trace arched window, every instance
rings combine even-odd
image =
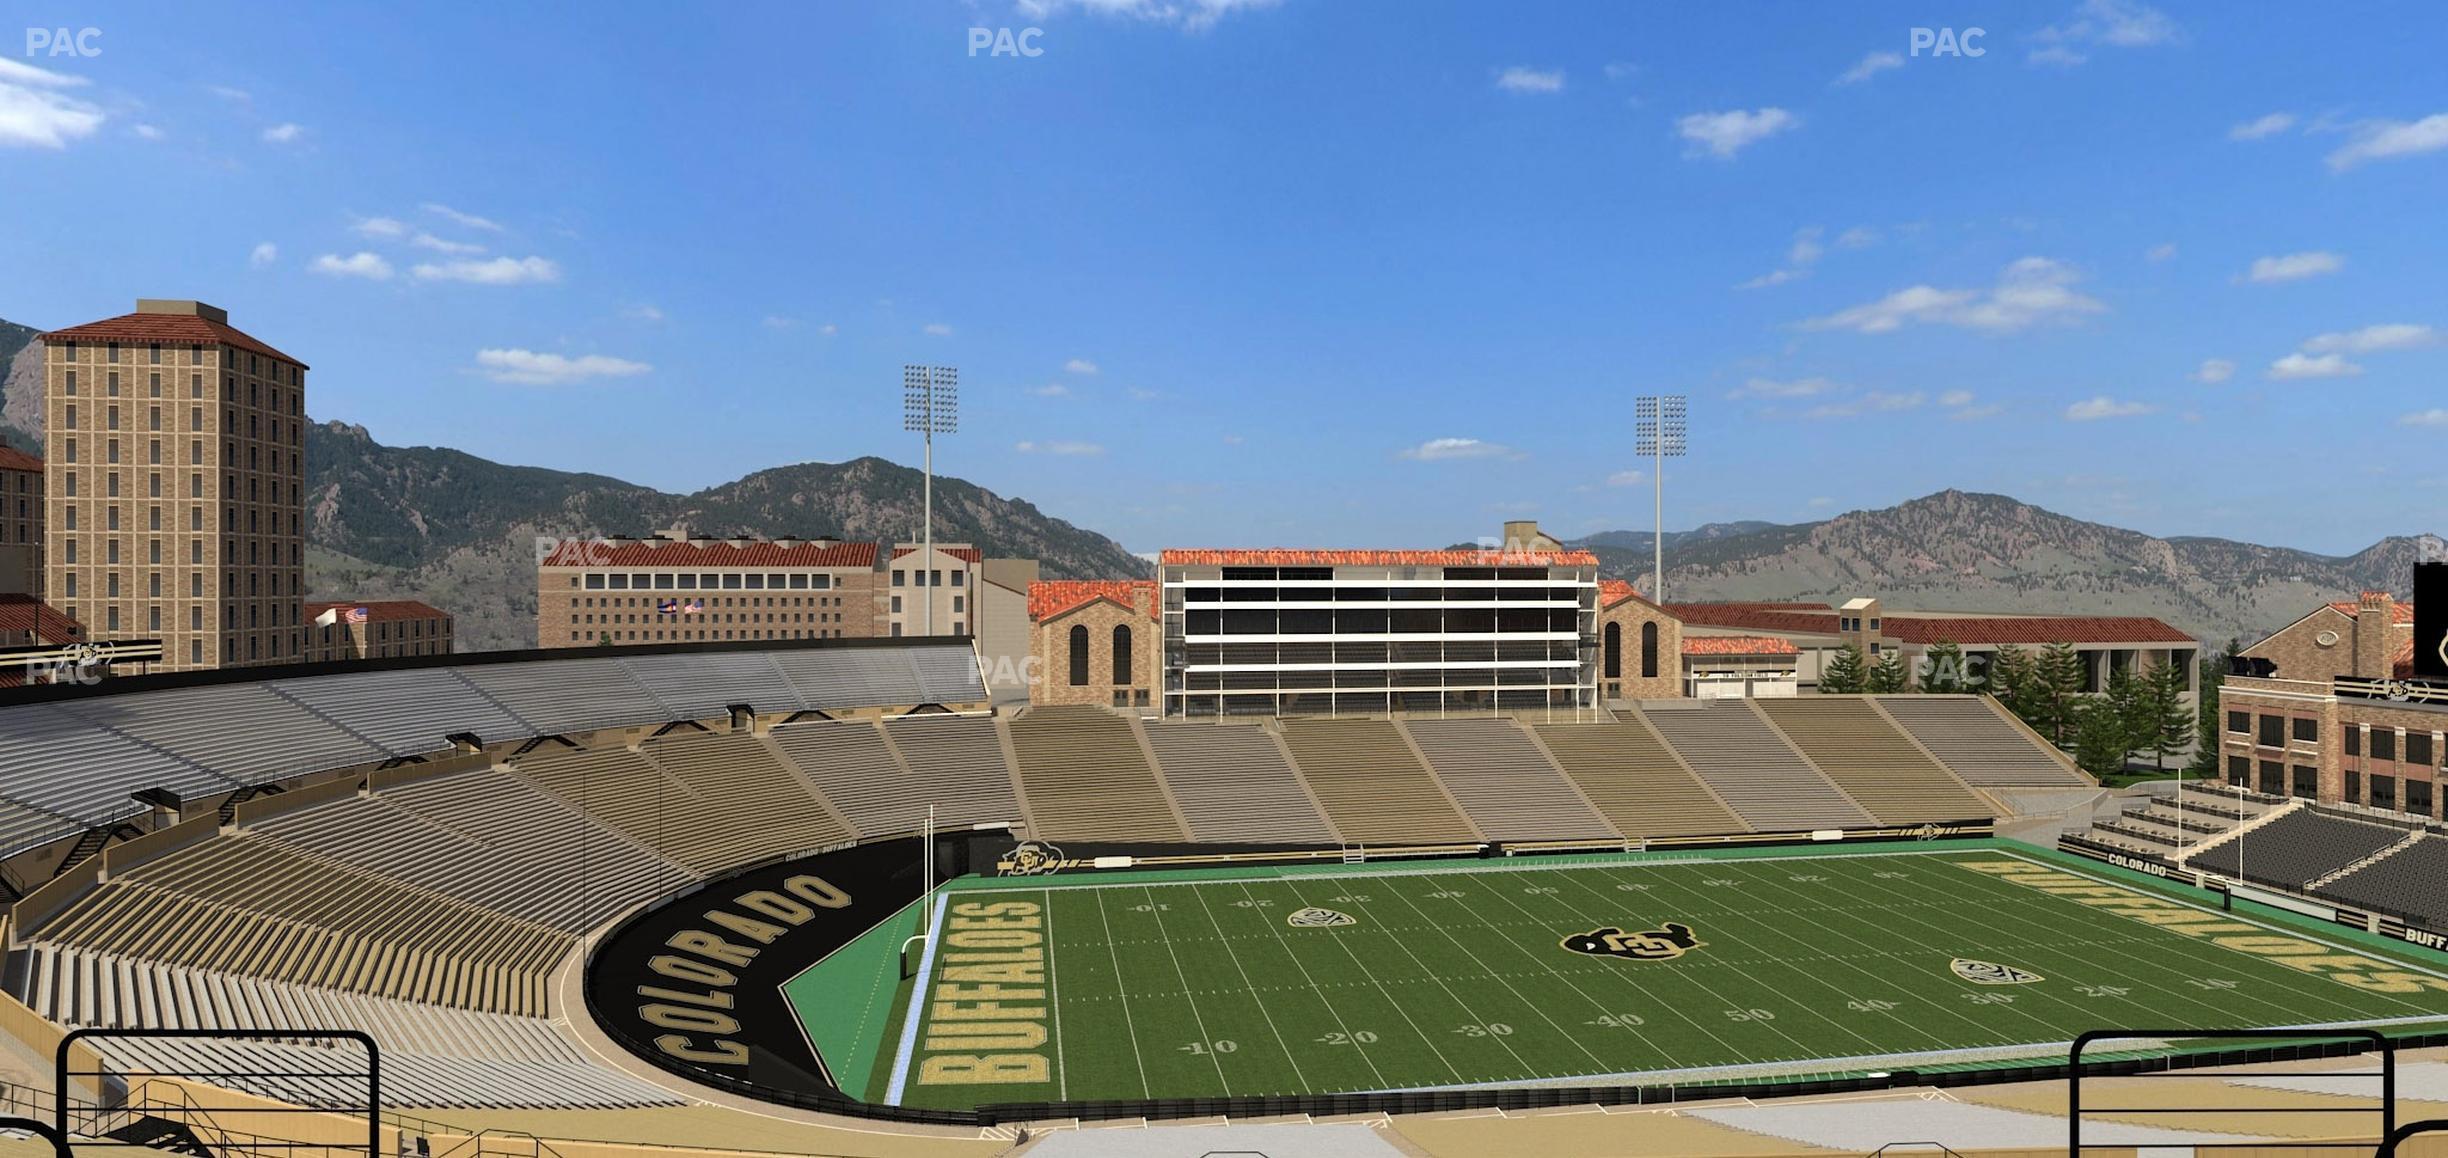
[[[1604,628],[1603,651],[1603,677],[1610,680],[1621,679],[1622,661],[1621,624],[1616,622],[1609,622]]]
[[[1641,678],[1656,678],[1658,674],[1658,628],[1655,621],[1643,623],[1641,633]]]
[[[1116,686],[1126,686],[1132,682],[1132,631],[1128,625],[1116,625],[1112,633],[1112,660],[1113,682]]]
[[[1069,684],[1076,687],[1085,686],[1089,683],[1089,634],[1085,625],[1075,625],[1069,631]]]

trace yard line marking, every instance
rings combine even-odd
[[[1704,1024],[1688,1014],[1678,1005],[1658,1001],[1655,995],[1635,977],[1627,975],[1625,979],[1642,995],[1643,999],[1671,1011],[1705,1036],[1709,1037],[1727,1050],[1730,1055],[1740,1053],[1730,1042],[1717,1035]],[[1563,973],[1548,965],[1548,971],[1560,977],[1566,977],[1568,985],[1572,985],[1604,1013],[1616,1012],[1583,991]],[[1504,900],[1527,917],[1538,920],[1536,915],[1500,890],[1491,888],[1491,892]],[[1660,1056],[1671,1056],[1672,1051],[1658,1050]],[[1642,1036],[1646,1044],[1647,1038],[1636,1031],[1636,1036]]]
[[[1064,1038],[1061,1025],[1060,973],[1056,965],[1053,923],[1053,889],[1041,890],[1044,925],[1043,936],[1046,952],[1046,970],[1049,986],[1055,1042],[1055,1058],[1058,1082],[1058,1101],[1068,1101],[1067,1086],[1067,1064],[1064,1060]]]
[[[1437,1046],[1435,1039],[1427,1034],[1411,1016],[1407,1008],[1399,1002],[1341,937],[1329,937],[1352,961],[1385,1001],[1410,1027],[1419,1038],[1458,1081],[1465,1080],[1459,1068],[1454,1065]],[[1242,882],[1245,894],[1249,892],[1248,882]],[[1270,883],[1284,884],[1288,882],[1277,881]]]
[[[2210,1013],[2217,1023],[2240,1020],[2232,1010],[2185,994],[2167,983],[2167,976],[2131,972],[2117,967],[2115,954],[2103,954],[2085,958],[2085,967],[2159,995],[2158,999],[2173,998]],[[2001,892],[2005,897],[2029,892],[2029,897],[2017,897],[2021,904],[2059,919],[2042,922],[2049,929],[2065,929],[2063,906],[2073,903],[2031,890]],[[1883,884],[1868,886],[1897,897],[1901,904],[1892,909],[1901,919],[1936,928],[1916,913],[1917,906],[1899,889]],[[2181,959],[2202,960],[2195,955],[2178,949],[2192,940],[2171,932],[2162,940],[2152,942],[2153,949]],[[2012,942],[2030,939],[2014,930],[1967,915],[1966,922],[2001,935]],[[2037,995],[2074,1010],[2083,1011],[2079,1016],[2094,1017],[2084,1006],[2042,989]],[[2360,1011],[2322,993],[2316,999],[2351,1016]],[[1945,891],[1941,885],[1908,877],[1906,883],[1930,891]],[[1992,893],[2004,882],[1990,881]],[[2279,987],[2293,993],[2291,984]],[[1969,876],[1981,875],[1964,869]]]
[[[1478,1013],[1452,989],[1451,985],[1413,951],[1407,938],[1393,935],[1393,927],[1380,926],[1373,931],[1385,932],[1421,970],[1432,980],[1476,1023],[1485,1025],[1489,1020]],[[1529,1064],[1504,1036],[1491,1035],[1505,1052],[1512,1056],[1517,1064],[1534,1071],[1540,1068]],[[1366,911],[1367,905],[1354,905]]]
[[[1312,992],[1319,992],[1321,988],[1279,928],[1275,927],[1271,919],[1262,913],[1259,919],[1270,931],[1287,958],[1293,963]],[[1369,1056],[1364,1044],[1351,1036],[1351,1031],[1334,1002],[1321,997],[1320,1002],[1334,1019],[1338,1030],[1345,1034],[1347,1040],[1353,1041],[1354,1047],[1380,1083],[1384,1082],[1384,1075]],[[1231,882],[1239,884],[1246,898],[1255,899],[1249,892],[1246,882]]]
[[[1301,1092],[1308,1092],[1308,1082],[1295,1054],[1275,1023],[1266,1001],[1257,995],[1257,988],[1227,939],[1221,937],[1223,930],[1205,896],[1205,890],[1193,885],[1190,891],[1200,899],[1203,910],[1224,944],[1228,957],[1233,963],[1251,997],[1292,1067]]]
[[[1215,1067],[1220,1086],[1226,1096],[1231,1096],[1230,1084],[1221,1065],[1221,1053],[1214,1046],[1215,1039],[1210,1036],[1169,933],[1165,928],[1162,915],[1163,909],[1156,903],[1152,888],[1143,887],[1142,891],[1157,923],[1177,975],[1183,988],[1183,994],[1189,1005],[1200,1036],[1202,1048]]]
[[[1433,925],[1477,966],[1494,978],[1596,1065],[1602,1068],[1607,1064],[1584,1044],[1578,1035],[1566,1029],[1549,1016],[1541,1004],[1531,1000],[1505,979],[1503,974],[1488,967],[1487,962],[1460,939],[1454,936],[1449,927],[1431,917],[1401,888],[1394,887],[1387,890],[1403,901],[1411,910]]]
[[[1117,949],[1111,934],[1110,918],[1106,911],[1102,894],[1098,893],[1096,897],[1101,922],[1115,973],[1116,989],[1126,1023],[1126,1035],[1130,1038],[1133,1054],[1141,1081],[1143,1097],[1153,1097],[1152,1088],[1147,1077],[1143,1055],[1140,1051],[1128,995],[1129,989],[1123,977]]]
[[[1741,1008],[1740,1004],[1732,1001],[1700,979],[1700,974],[1696,972],[1686,979],[1716,1000],[1725,1003],[1721,1008]],[[1763,1023],[1774,1033],[1802,1052],[1803,1057],[1819,1052],[1812,1050],[1772,1021]],[[1755,975],[1728,961],[1727,967],[1742,976],[1764,992],[1778,992],[1777,987],[1762,983]],[[1605,901],[1611,906],[1617,903],[1579,879],[1579,874],[1571,874],[1570,883]],[[1858,1037],[1862,1036],[1845,1027],[1837,1026]],[[1878,1044],[1862,1038],[1875,1049]]]
[[[900,1105],[905,1091],[909,1065],[914,1059],[922,1015],[926,1005],[925,998],[932,974],[941,932],[949,906],[939,903],[935,907],[933,925],[924,943],[920,968],[914,984],[902,1035],[897,1049],[893,1075],[888,1085],[885,1101],[886,1105]]]

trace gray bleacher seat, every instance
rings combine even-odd
[[[1877,705],[1960,778],[1974,787],[2047,786],[2087,786],[2091,783],[2064,758],[2037,742],[1984,696],[1906,695],[1877,697]]]
[[[471,665],[457,670],[473,685],[543,733],[556,734],[627,725],[663,723],[671,718],[665,707],[632,676],[619,659],[601,658]]]
[[[336,674],[269,682],[263,686],[337,723],[394,756],[420,755],[448,749],[447,735],[467,731],[488,742],[532,734],[535,729],[464,680],[455,669],[429,668]]]
[[[1334,844],[1340,841],[1294,773],[1270,731],[1252,725],[1171,722],[1146,724],[1144,729],[1164,777],[1199,842],[1300,843]]]
[[[2409,830],[2339,817],[2307,808],[2282,816],[2189,857],[2191,866],[2226,875],[2298,890],[2311,881],[2352,864],[2408,836]]]
[[[928,702],[905,648],[859,648],[801,650],[776,653],[776,662],[810,709],[818,709],[917,704]]]
[[[1481,831],[1493,840],[1512,841],[1608,839],[1622,835],[1591,807],[1512,719],[1407,719],[1401,725],[1427,759],[1432,770]]]
[[[987,699],[975,653],[968,645],[934,645],[914,649],[909,653],[914,674],[923,697],[922,702],[946,704],[980,702]]]
[[[96,697],[60,703],[60,709],[88,723],[104,727],[183,758],[224,781],[245,785],[382,758],[385,753],[291,701],[252,684],[228,684]],[[216,787],[197,781],[199,788]]]
[[[672,719],[708,719],[722,716],[729,705],[746,704],[759,713],[783,713],[799,711],[807,704],[776,665],[771,652],[715,652],[711,653],[679,653],[622,657],[619,662],[662,704]]]
[[[2410,918],[2436,932],[2448,928],[2448,839],[2435,830],[2404,849],[2328,883],[2319,892],[2348,904]]]
[[[1698,775],[1751,825],[1761,831],[1804,831],[1869,826],[1877,822],[1799,755],[1742,700],[1696,701],[1689,707],[1645,706],[1642,714]]]

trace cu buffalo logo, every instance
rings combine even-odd
[[[1017,845],[999,867],[1005,876],[1022,876],[1050,874],[1061,868],[1063,857],[1059,847],[1034,841],[1027,841]]]
[[[1657,929],[1627,933],[1615,927],[1602,927],[1589,932],[1565,936],[1560,943],[1564,949],[1581,954],[1643,960],[1669,960],[1681,957],[1689,950],[1706,946],[1688,925],[1670,922]]]

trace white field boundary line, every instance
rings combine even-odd
[[[2082,869],[2030,857],[2010,850],[1998,849],[1995,854],[2077,876],[2105,885],[2152,897],[2165,896],[2174,903],[2259,927],[2269,931],[2314,942],[2353,956],[2447,980],[2448,973],[2422,964],[2333,940],[2320,933],[2275,923],[2244,913],[2222,910],[2174,892],[2146,891],[2126,882],[2093,874]],[[2404,1019],[2409,1021],[2448,1020],[2448,1010],[2435,1017]],[[2232,953],[2262,961],[2241,950],[2229,949]]]
[[[1054,1035],[1055,1065],[1058,1083],[1058,1101],[1068,1102],[1067,1083],[1067,1065],[1064,1052],[1065,1041],[1062,1031],[1059,974],[1055,956],[1056,941],[1053,928],[1051,890],[1041,891],[1042,934],[1045,957],[1045,974],[1048,985]]]
[[[1057,883],[1019,883],[1040,878],[982,878],[957,884],[962,891],[1024,891],[1053,887],[1087,889],[1153,888],[1239,881],[1295,883],[1310,880],[1337,880],[1439,875],[1553,871],[1586,868],[1711,865],[1735,862],[1773,862],[1983,854],[2015,855],[2001,849],[1947,847],[1941,848],[1803,853],[1728,858],[1688,857],[1630,860],[1532,857],[1510,858],[1515,864],[1472,859],[1450,864],[1365,868],[1356,871],[1286,872],[1239,867],[1204,870],[1195,867],[1121,871],[1214,872],[1192,880],[1101,882],[1051,875],[1043,879]]]
[[[905,1092],[909,1066],[914,1057],[922,1015],[926,1007],[926,998],[949,906],[939,904],[935,909],[933,926],[927,937],[918,974],[914,981],[905,1024],[897,1049],[893,1072],[884,1101],[885,1105],[900,1106]]]
[[[812,1037],[804,1019],[797,1016],[797,1010],[788,997],[789,986],[832,957],[853,946],[859,938],[849,941],[804,966],[782,981],[777,988],[784,994],[784,1006],[791,1009],[802,1040],[807,1045],[810,1056],[815,1058],[824,1077],[830,1082],[836,1079],[822,1051]],[[896,920],[911,908],[924,902],[927,898],[923,895],[908,902],[878,923],[878,927]],[[870,1001],[872,1005],[874,985],[870,984]],[[879,975],[874,984],[880,984],[882,979]]]

